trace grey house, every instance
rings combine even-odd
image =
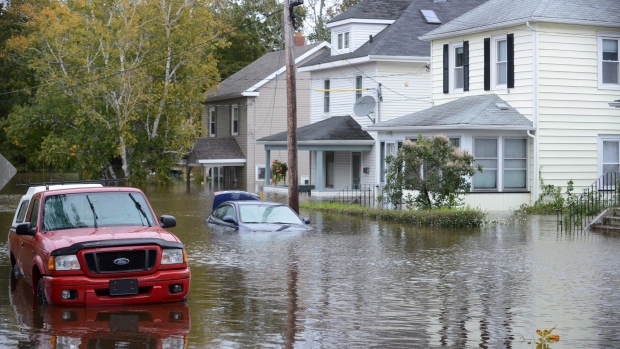
[[[214,89],[207,93],[202,123],[204,136],[198,139],[188,157],[187,166],[192,167],[200,166],[203,170],[203,175],[225,188],[235,188],[255,192],[259,191],[265,182],[268,165],[265,161],[265,151],[262,145],[257,145],[256,140],[262,137],[285,130],[287,117],[286,93],[287,89],[284,51],[277,51],[265,55],[223,81]],[[309,73],[297,73],[297,125],[305,125],[309,123],[309,100],[310,78]],[[299,65],[311,59],[328,48],[328,43],[294,46],[295,64]],[[309,162],[307,154],[300,154],[298,161],[299,165],[300,184],[309,177]],[[271,160],[287,161],[287,151],[273,153]]]

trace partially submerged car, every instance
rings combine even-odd
[[[190,282],[190,272],[184,247],[179,238],[165,229],[177,226],[173,216],[162,215],[159,221],[144,194],[139,189],[127,187],[105,187],[95,184],[74,184],[70,185],[51,185],[31,187],[21,200],[14,217],[8,238],[10,263],[15,277],[22,277],[30,285],[40,302],[67,305],[96,305],[137,304],[180,301],[188,296]]]
[[[309,219],[302,219],[288,206],[281,203],[260,201],[260,197],[254,194],[236,191],[216,193],[214,200],[214,205],[212,214],[207,219],[207,223],[229,230],[274,232],[291,231],[308,231],[313,229],[309,226]]]

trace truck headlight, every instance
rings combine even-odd
[[[183,249],[165,249],[162,251],[161,264],[180,264],[186,262],[185,253]]]
[[[76,255],[64,255],[62,256],[57,256],[53,257],[54,264],[54,270],[81,270],[80,264]]]

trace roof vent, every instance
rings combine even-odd
[[[432,24],[441,24],[441,20],[438,17],[434,10],[420,10],[425,19],[427,23]]]
[[[496,107],[501,110],[507,110],[511,108],[506,104],[504,103],[496,103]]]

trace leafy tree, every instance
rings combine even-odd
[[[307,0],[306,3],[305,10],[307,13],[306,20],[307,18],[306,30],[308,33],[308,40],[315,42],[330,41],[330,31],[326,26],[329,20],[346,11],[352,6],[360,2],[362,0],[340,0],[336,1],[316,0]]]
[[[98,177],[103,173],[113,177],[112,164],[120,164],[123,175],[137,182],[144,180],[146,173],[154,172],[164,179],[170,166],[177,158],[170,154],[184,154],[191,146],[192,140],[198,133],[204,88],[214,86],[219,79],[214,51],[226,43],[218,36],[229,27],[215,17],[209,2],[189,0],[161,0],[149,2],[134,0],[48,2],[44,0],[25,0],[18,11],[29,32],[11,37],[7,42],[7,48],[15,55],[29,56],[28,67],[36,73],[41,85],[36,91],[32,103],[22,106],[10,114],[6,139],[27,156],[29,162],[41,162],[54,167],[76,169],[86,178]]]
[[[387,199],[395,206],[399,204],[403,198],[403,190],[417,191],[415,195],[410,194],[405,198],[406,206],[410,208],[430,209],[443,208],[454,208],[462,202],[461,195],[470,190],[470,184],[467,179],[475,174],[474,157],[467,152],[452,146],[449,139],[442,135],[425,139],[420,134],[417,141],[405,141],[403,145],[398,151],[396,156],[388,156],[386,160],[388,165],[385,190],[387,194]],[[482,171],[480,164],[477,170]]]

